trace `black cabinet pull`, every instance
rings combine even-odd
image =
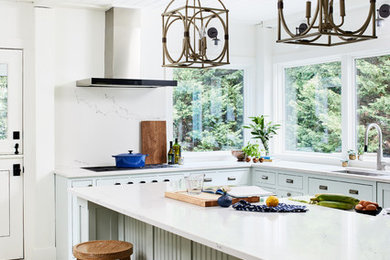
[[[267,176],[263,175],[262,178],[262,180],[268,180],[270,178]]]
[[[88,187],[92,187],[94,185],[90,184],[89,183]]]
[[[144,184],[147,182],[145,181],[141,181],[138,183]]]
[[[291,179],[286,179],[286,183],[291,184],[293,184],[295,182]]]
[[[164,182],[170,182],[170,180],[168,179],[164,179]]]
[[[237,179],[234,177],[228,177],[228,181],[235,181]]]
[[[287,194],[288,197],[291,197],[292,194],[289,192]]]
[[[121,185],[121,183],[115,183],[115,185]]]
[[[133,184],[134,184],[134,182],[129,182],[126,184],[130,184],[128,185]]]
[[[14,154],[17,155],[19,154],[19,145],[17,142],[14,147],[15,151]]]
[[[14,164],[13,167],[13,176],[21,176],[21,165],[19,164]]]
[[[354,195],[358,195],[359,193],[359,191],[358,190],[354,190],[350,189],[349,192],[350,194]]]
[[[328,186],[322,185],[320,185],[319,188],[321,190],[328,190]]]
[[[212,182],[212,178],[204,178],[204,182]]]
[[[157,183],[159,181],[155,180],[152,180],[152,183]]]

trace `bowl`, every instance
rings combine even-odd
[[[373,211],[369,211],[365,210],[367,211],[359,210],[355,209],[356,212],[359,213],[373,216],[377,216],[382,210],[382,208],[380,207],[378,207],[377,210]]]
[[[233,156],[237,158],[237,161],[241,162],[245,161],[245,157],[246,157],[244,152],[240,150],[233,150],[232,153]]]

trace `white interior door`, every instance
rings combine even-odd
[[[23,168],[22,159],[0,159],[0,260],[11,259],[16,259],[23,258],[23,180],[22,176],[23,176],[22,170]]]
[[[6,50],[0,49],[0,260],[17,259],[23,258],[23,175],[22,171],[23,167],[23,155],[22,116],[22,96],[23,68],[22,62],[23,60],[22,51],[18,50]],[[14,157],[9,155],[19,155]]]
[[[22,69],[23,71],[22,63],[23,59],[21,50],[0,50],[0,155],[23,154],[22,135],[22,88],[23,76]]]

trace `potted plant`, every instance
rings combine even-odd
[[[353,150],[348,150],[349,159],[352,160],[356,160],[356,152]]]
[[[242,150],[245,154],[247,157],[246,161],[250,163],[251,157],[254,159],[260,156],[259,148],[259,144],[252,144],[248,142],[248,144],[242,148]]]
[[[345,159],[341,160],[342,166],[343,167],[348,167],[349,161],[346,157]]]
[[[256,139],[261,141],[267,156],[269,155],[269,140],[273,138],[273,136],[277,134],[276,130],[277,131],[280,127],[280,124],[274,124],[272,121],[268,122],[265,121],[265,117],[266,116],[262,115],[260,116],[254,117],[250,117],[250,118],[252,122],[253,123],[248,126],[244,126],[244,128],[249,129],[251,130],[251,134],[253,139]]]

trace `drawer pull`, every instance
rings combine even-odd
[[[228,181],[235,181],[236,179],[236,177],[228,177]]]
[[[321,190],[328,190],[328,186],[322,185],[320,185],[319,188]]]
[[[88,187],[92,187],[94,185],[90,184],[89,183]]]
[[[152,180],[152,183],[157,183],[159,181],[155,180]]]
[[[292,195],[289,191],[287,194],[287,197],[291,197]]]
[[[270,178],[267,176],[263,175],[262,178],[262,180],[268,180]]]
[[[350,189],[349,192],[350,194],[354,195],[358,195],[359,193],[359,191],[358,190],[354,190]]]
[[[170,182],[170,180],[168,179],[164,179],[164,182]]]
[[[212,178],[204,178],[204,182],[212,182]]]
[[[286,179],[286,183],[291,184],[295,183],[294,182],[294,180],[290,179]]]
[[[138,183],[144,184],[147,182],[145,181],[141,181]]]
[[[121,183],[115,183],[115,185],[121,185]]]
[[[134,182],[129,182],[126,184],[130,184],[128,185],[133,184],[134,184]]]

